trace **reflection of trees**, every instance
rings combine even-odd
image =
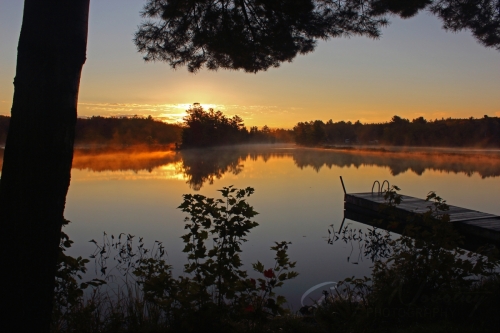
[[[353,226],[349,223],[342,228],[344,222],[343,220],[339,231],[335,231],[334,225],[331,225],[328,231],[329,235],[327,240],[328,244],[333,244],[336,242],[342,242],[349,245],[351,249],[346,261],[357,264],[367,257],[372,262],[388,258],[393,252],[390,243],[392,238],[389,231],[375,227],[369,227],[365,229],[358,226]]]
[[[214,179],[220,179],[225,173],[230,172],[235,175],[239,174],[243,168],[242,161],[246,159],[242,155],[240,150],[223,150],[201,149],[194,149],[182,151],[182,164],[179,171],[183,173],[188,180],[187,182],[192,189],[197,190],[201,189],[204,183],[213,184]]]
[[[178,162],[181,158],[179,154],[171,151],[127,150],[75,150],[72,167],[75,169],[87,169],[95,172],[110,171],[125,171],[129,170],[137,172],[143,170],[151,172],[153,169],[164,165]]]
[[[500,176],[500,155],[496,154],[492,155],[436,153],[378,152],[343,151],[318,149],[279,149],[274,145],[249,145],[202,149],[184,150],[179,153],[165,151],[133,150],[102,150],[98,151],[86,150],[76,150],[72,168],[96,171],[118,171],[131,170],[135,171],[146,170],[150,171],[163,165],[176,164],[177,172],[182,174],[188,179],[187,183],[195,190],[199,190],[206,183],[212,184],[214,180],[222,178],[225,173],[239,174],[243,169],[245,160],[255,161],[260,158],[265,162],[272,158],[293,158],[295,165],[301,169],[310,167],[319,172],[320,168],[344,167],[348,168],[366,166],[388,167],[394,176],[409,171],[421,176],[426,170],[432,170],[455,173],[462,173],[468,176],[477,173],[483,178]],[[0,148],[0,166],[3,160],[3,150]]]
[[[239,147],[230,147],[207,149],[193,149],[181,151],[182,160],[182,164],[179,171],[183,173],[188,180],[187,182],[192,189],[196,190],[200,190],[204,183],[213,184],[214,180],[222,178],[224,174],[229,172],[237,176],[243,169],[243,163],[248,158],[254,161],[261,157],[265,162],[270,158],[284,155],[279,153],[275,149],[263,146],[241,146]]]
[[[469,154],[442,153],[404,152],[380,152],[358,151],[337,151],[318,149],[299,149],[294,151],[293,158],[298,168],[311,167],[318,172],[324,166],[331,168],[332,166],[345,167],[376,166],[390,168],[392,175],[397,175],[409,171],[411,171],[418,175],[422,175],[427,170],[433,170],[456,173],[463,173],[469,176],[477,172],[483,178],[500,176],[500,156],[497,154],[491,155]]]
[[[388,167],[393,175],[411,171],[418,175],[422,175],[427,170],[433,170],[456,173],[463,173],[469,176],[477,172],[483,178],[500,176],[500,156],[430,153],[383,152],[351,151],[347,152],[318,149],[303,149],[279,150],[271,146],[251,146],[230,147],[204,150],[186,150],[181,152],[182,158],[182,163],[179,171],[185,175],[191,188],[198,190],[206,183],[212,184],[215,179],[220,179],[226,173],[239,174],[243,169],[243,163],[248,159],[254,161],[260,158],[265,162],[271,158],[286,157],[292,157],[296,166],[300,168],[311,167],[318,172],[324,165],[328,168],[337,167],[354,167],[369,166]]]

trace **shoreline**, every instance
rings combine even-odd
[[[455,147],[429,147],[407,146],[385,146],[377,145],[379,146],[356,145],[324,145],[313,147],[301,146],[297,147],[337,151],[359,153],[378,153],[397,154],[401,153],[412,154],[435,155],[464,156],[483,156],[500,158],[500,148]]]

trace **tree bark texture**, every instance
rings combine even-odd
[[[89,0],[25,0],[23,20],[18,48],[17,64],[10,127],[6,143],[0,188],[0,243],[2,266],[0,277],[0,332],[49,332],[57,256],[66,197],[70,180],[79,85],[82,67],[86,59]]]

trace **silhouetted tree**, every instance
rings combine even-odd
[[[295,135],[295,139],[296,143],[309,146],[317,145],[321,143],[325,140],[325,124],[319,120],[308,122],[299,122],[294,128]]]
[[[198,102],[187,110],[187,116],[184,117],[185,127],[182,134],[182,148],[197,147],[205,147],[219,145],[235,144],[244,142],[248,137],[248,132],[244,126],[243,121],[240,117],[236,115],[231,118],[227,118],[221,111],[216,111],[211,108],[206,112]]]
[[[145,53],[145,61],[165,61],[173,67],[186,64],[190,71],[196,71],[203,66],[213,70],[220,68],[235,69],[242,69],[248,72],[255,72],[278,66],[281,62],[290,61],[298,54],[303,54],[313,51],[317,39],[354,35],[365,35],[376,38],[380,36],[379,28],[387,23],[387,19],[369,15],[370,1],[349,0],[345,1],[315,0],[223,0],[219,1],[207,0],[149,0],[143,12],[144,17],[151,19],[140,26],[135,38],[135,42],[140,52]]]
[[[87,29],[89,0],[55,1],[25,0],[23,20],[19,42],[12,112],[5,150],[0,189],[1,253],[3,270],[0,279],[1,309],[0,332],[49,332],[55,281],[55,274],[66,196],[69,185],[76,117],[76,110],[81,70],[86,58]]]
[[[10,121],[10,117],[0,115],[0,145],[5,143],[7,135],[7,133]]]
[[[276,128],[271,128],[265,125],[260,129],[256,126],[251,127],[249,132],[248,139],[248,143],[275,143],[282,142],[280,143],[289,142],[294,142],[293,134],[293,130],[282,129]]]
[[[290,61],[299,53],[303,54],[313,51],[317,39],[354,35],[364,35],[374,38],[380,37],[380,28],[388,23],[384,15],[393,14],[405,18],[412,17],[422,10],[427,9],[442,20],[444,29],[454,31],[469,29],[479,42],[486,46],[500,49],[500,0],[414,0],[410,1],[388,0],[272,0],[265,1],[255,0],[222,0],[216,2],[212,0],[149,0],[143,12],[144,17],[151,19],[140,26],[135,38],[135,42],[140,52],[145,53],[145,61],[165,61],[173,67],[187,64],[189,71],[196,71],[205,65],[209,69],[215,70],[219,68],[242,69],[248,72],[255,72],[277,66],[284,61]]]
[[[409,1],[389,0],[372,0],[371,3],[371,15],[382,15],[390,13],[397,15],[403,18],[408,18],[414,16],[421,10],[426,9],[440,18],[443,22],[443,29],[455,32],[467,29],[471,31],[475,38],[483,45],[487,47],[493,47],[500,50],[500,0],[413,0]]]

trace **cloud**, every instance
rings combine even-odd
[[[136,115],[143,117],[151,116],[156,119],[171,123],[174,122],[182,122],[182,118],[186,115],[185,111],[193,104],[188,103],[170,104],[150,104],[128,103],[100,103],[82,102],[78,104],[79,117],[98,116],[128,117]],[[252,119],[264,115],[283,115],[300,110],[300,108],[290,108],[286,110],[282,109],[277,106],[261,105],[252,105],[248,106],[238,105],[208,104],[200,103],[203,108],[207,110],[211,108],[224,112],[227,116],[231,117],[235,115],[241,116],[245,120]]]
[[[221,111],[225,111],[228,116],[237,115],[241,116],[245,119],[252,118],[256,116],[274,114],[285,114],[289,112],[281,109],[276,106],[258,105],[243,106],[241,105],[224,105]]]
[[[155,118],[168,122],[180,122],[185,114],[185,110],[191,105],[187,104],[150,104],[128,103],[95,103],[83,102],[78,104],[79,112],[79,116],[97,116],[130,117],[135,115],[143,117],[146,117],[150,115]]]

